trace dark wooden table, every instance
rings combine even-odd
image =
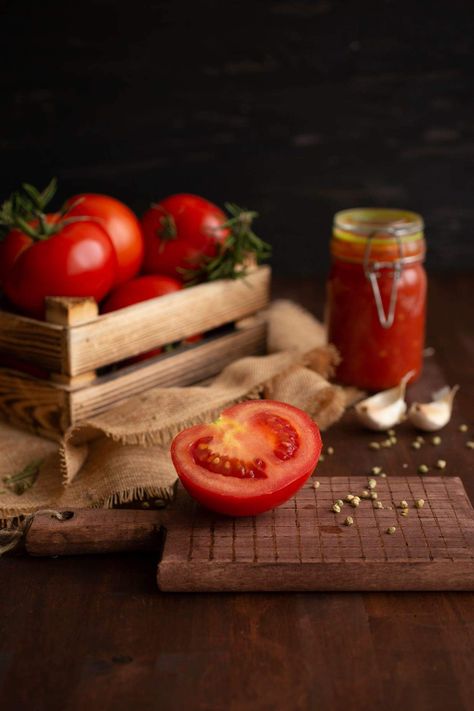
[[[270,710],[279,709],[411,709],[424,710],[473,709],[474,699],[474,595],[469,593],[281,594],[160,594],[155,587],[156,558],[154,554],[52,559],[5,558],[0,561],[0,708],[94,711],[140,709]],[[458,432],[459,423],[466,422],[474,435],[474,353],[473,276],[431,277],[428,343],[436,349],[435,357],[426,361],[430,382],[461,383],[453,419],[442,435],[442,445],[415,451],[408,447],[414,432],[400,426],[398,446],[378,454],[366,448],[371,436],[358,430],[349,415],[325,435],[325,444],[335,447],[335,454],[320,465],[320,474],[363,474],[379,460],[391,475],[406,461],[414,473],[416,464],[442,456],[448,463],[446,475],[461,475],[470,496],[474,498],[474,453],[463,445],[468,436]],[[274,294],[294,298],[321,315],[323,292],[322,279],[276,281]],[[427,379],[418,386],[419,393],[427,388]]]

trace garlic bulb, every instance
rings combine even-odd
[[[456,385],[452,389],[447,386],[432,394],[433,400],[428,403],[413,403],[410,408],[408,415],[410,422],[419,429],[426,431],[435,431],[441,429],[450,421],[453,404],[453,400],[460,386]]]
[[[358,418],[367,428],[378,431],[385,430],[397,424],[402,420],[407,408],[404,397],[407,383],[415,371],[409,371],[402,379],[398,386],[378,393],[358,403],[355,407]]]

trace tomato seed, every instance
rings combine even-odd
[[[263,470],[265,466],[265,462],[261,459],[257,460],[264,466],[259,466],[254,462],[246,462],[236,458],[231,458],[225,455],[217,454],[211,450],[207,443],[201,439],[196,442],[193,448],[193,457],[195,462],[212,473],[221,474],[225,476],[233,476],[239,478],[266,478],[267,476]],[[205,438],[210,442],[213,438]],[[204,443],[206,448],[201,447]]]

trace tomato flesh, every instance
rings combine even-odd
[[[180,480],[189,493],[206,507],[218,512],[235,516],[254,515],[275,507],[287,500],[303,485],[316,466],[321,450],[321,437],[316,425],[306,413],[287,404],[268,400],[253,400],[230,407],[213,423],[191,427],[176,436],[171,447],[171,455]]]
[[[247,478],[267,478],[267,474],[265,473],[266,463],[262,460],[258,458],[246,461],[240,458],[227,456],[226,454],[221,454],[211,448],[213,436],[200,438],[193,446],[193,458],[195,463],[211,472],[220,474],[224,476],[233,476],[240,479]]]

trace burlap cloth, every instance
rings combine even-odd
[[[324,429],[339,419],[348,403],[354,399],[354,394],[327,382],[339,358],[336,350],[327,343],[324,327],[306,311],[290,301],[276,301],[262,317],[268,322],[267,355],[239,359],[223,370],[208,386],[155,388],[95,418],[80,423],[70,430],[60,444],[23,432],[0,421],[0,519],[4,521],[45,508],[111,507],[115,504],[152,497],[167,499],[171,497],[176,476],[169,454],[169,444],[173,436],[185,427],[216,418],[223,408],[240,401],[261,397],[285,401],[303,409]],[[33,486],[20,495],[1,484],[4,477],[17,473],[32,461],[43,460],[38,475]]]

